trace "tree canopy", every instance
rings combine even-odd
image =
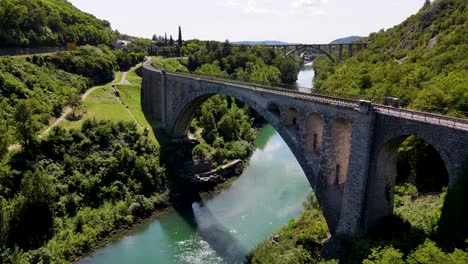
[[[315,87],[326,90],[365,95],[369,97],[380,98],[384,96],[399,97],[403,105],[411,108],[462,117],[468,117],[468,52],[468,29],[467,25],[468,9],[465,0],[438,0],[430,4],[426,3],[419,12],[393,28],[370,34],[364,41],[370,41],[368,49],[356,51],[352,56],[335,65],[325,58],[317,58],[314,64],[316,75]]]
[[[91,44],[89,45],[105,44],[109,44],[116,38],[116,34],[112,30],[108,21],[98,19],[92,15],[82,12],[66,0],[0,0],[0,47],[29,47],[52,46],[62,46],[68,42],[74,42],[80,45]]]

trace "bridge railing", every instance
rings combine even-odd
[[[375,107],[375,110],[381,113],[436,124],[468,130],[468,119],[460,118],[444,115],[414,110],[383,105],[383,98],[348,94],[304,87],[278,83],[251,82],[247,82],[226,76],[219,76],[200,73],[186,72],[170,72],[170,74],[185,76],[191,78],[196,78],[223,83],[231,84],[245,89],[256,90],[261,89],[275,93],[290,95],[303,99],[317,101],[330,104],[334,104],[354,108],[358,106],[359,100],[366,100],[372,102]]]
[[[332,103],[348,107],[358,107],[358,99],[363,99],[353,95],[347,98],[336,96],[338,95],[343,95],[339,93],[317,90],[303,87],[296,87],[291,85],[274,83],[269,83],[254,81],[256,82],[247,82],[224,76],[220,76],[197,73],[189,72],[169,72],[170,74],[183,76],[187,76],[191,78],[196,78],[236,85],[242,88],[253,90],[261,89],[276,93],[286,94],[308,100],[321,101],[325,103]]]
[[[374,104],[375,109],[379,112],[385,114],[395,116],[408,118],[414,120],[422,121],[430,123],[443,125],[458,128],[465,130],[468,130],[468,119],[459,118],[450,116],[443,115],[426,112],[419,111],[408,109],[400,108],[378,104]]]
[[[366,96],[360,95],[356,95],[324,90],[320,89],[305,87],[281,83],[272,82],[250,81],[245,81],[233,78],[229,76],[214,75],[210,74],[189,72],[169,72],[173,74],[186,75],[199,78],[201,77],[212,80],[215,80],[239,84],[243,84],[251,86],[255,85],[266,89],[284,89],[285,92],[289,92],[297,94],[311,95],[331,97],[335,98],[351,100],[355,101],[362,100],[367,100],[372,98]]]

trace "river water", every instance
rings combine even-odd
[[[243,263],[251,250],[260,242],[270,237],[275,230],[287,223],[289,219],[298,216],[302,210],[302,203],[311,188],[300,166],[288,147],[276,131],[269,125],[265,125],[261,130],[255,141],[256,149],[252,155],[242,175],[233,183],[231,187],[213,198],[199,203],[193,203],[191,208],[184,211],[170,212],[163,215],[136,229],[130,234],[117,241],[111,243],[79,262],[80,264],[109,263],[161,263],[168,264],[177,263],[204,264],[227,263]],[[311,87],[313,75],[311,67],[306,66],[301,71],[298,78],[298,86]]]
[[[301,66],[301,70],[298,75],[298,78],[296,82],[296,86],[301,87],[309,88],[313,88],[313,80],[315,76],[315,73],[313,69],[313,65],[312,62],[311,62]]]

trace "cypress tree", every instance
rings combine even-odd
[[[178,46],[181,47],[182,47],[182,37],[181,28],[179,25],[178,38]]]
[[[172,35],[170,35],[169,44],[169,46],[173,46],[174,45],[174,41],[172,37]]]
[[[168,44],[167,33],[165,33],[165,39],[164,37],[165,41],[165,46],[169,45]]]

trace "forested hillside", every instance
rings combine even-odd
[[[351,58],[346,59],[335,65],[325,58],[318,58],[314,64],[316,71],[315,87],[326,90],[365,95],[370,97],[379,98],[386,96],[399,97],[405,107],[468,118],[468,5],[466,0],[436,0],[431,3],[427,1],[420,11],[395,27],[370,34],[364,41],[370,41],[369,48],[365,50],[356,51]]]
[[[284,57],[283,53],[261,45],[248,48],[233,45],[227,41],[223,43],[214,41],[203,41],[193,40],[185,43],[185,45],[182,49],[183,54],[188,55],[188,70],[212,75],[219,74],[244,81],[274,83],[284,83],[291,84],[295,82],[300,68],[300,61],[298,57],[292,56]]]
[[[141,134],[134,123],[86,120],[80,130],[66,130],[56,126],[46,139],[39,141],[32,138],[30,143],[19,151],[7,154],[0,152],[0,263],[70,263],[74,257],[88,251],[95,242],[121,226],[133,223],[134,218],[150,215],[156,207],[165,205],[168,201],[165,170],[159,165],[159,151],[149,138]]]
[[[92,15],[84,13],[76,8],[66,0],[0,0],[0,47],[27,47],[50,46],[62,46],[68,42],[74,42],[80,45],[91,44],[89,45],[105,44],[109,44],[116,38],[116,34],[112,30],[108,21],[98,19]]]

